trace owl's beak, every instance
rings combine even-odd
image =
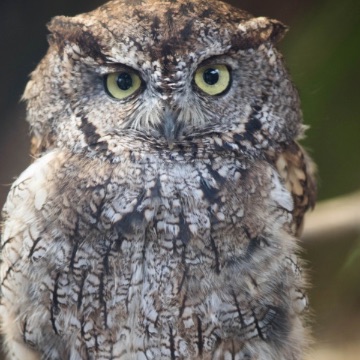
[[[179,115],[179,111],[172,109],[165,105],[163,115],[163,120],[160,125],[158,129],[160,133],[166,140],[171,151],[173,149],[175,141],[178,140],[182,132],[183,125],[178,122]]]

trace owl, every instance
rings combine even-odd
[[[1,281],[1,328],[9,360],[106,360],[185,359],[300,360],[308,347],[306,280],[299,255],[298,241],[304,214],[314,204],[315,188],[312,162],[296,141],[304,134],[298,95],[275,46],[287,29],[280,21],[254,16],[219,1],[157,0],[113,0],[91,12],[72,17],[56,16],[49,24],[49,51],[32,74],[23,96],[27,103],[27,119],[31,126],[34,161],[13,184],[3,211]]]

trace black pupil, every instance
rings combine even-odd
[[[217,69],[209,68],[204,71],[203,76],[204,81],[209,85],[213,85],[217,83],[219,79],[219,70]]]
[[[133,82],[132,78],[130,74],[126,72],[123,72],[118,75],[117,82],[118,87],[122,90],[125,91],[131,88],[133,84]]]

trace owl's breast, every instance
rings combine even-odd
[[[26,275],[31,285],[31,297],[36,306],[27,304],[23,317],[26,321],[25,338],[34,343],[41,328],[27,320],[38,314],[50,332],[60,336],[79,331],[77,346],[86,347],[87,351],[95,351],[100,333],[105,351],[113,352],[115,344],[118,348],[133,351],[139,342],[144,342],[155,358],[168,357],[173,346],[183,358],[214,351],[219,338],[237,337],[241,339],[273,336],[277,329],[276,324],[287,317],[278,288],[285,283],[267,281],[270,277],[275,280],[286,268],[284,260],[293,250],[288,241],[292,206],[291,199],[272,167],[265,162],[216,156],[206,160],[182,161],[152,156],[112,164],[70,155],[54,163],[55,169],[45,171],[35,199],[32,216],[23,231],[23,256],[30,259]]]

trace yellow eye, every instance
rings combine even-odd
[[[195,74],[195,84],[204,92],[209,95],[219,95],[225,92],[229,87],[231,83],[231,77],[230,72],[227,66],[223,65],[206,65],[198,68]]]
[[[132,94],[138,90],[141,86],[141,80],[139,76],[134,72],[130,70],[124,70],[119,72],[109,74],[105,76],[105,86],[106,90],[111,97],[118,99],[124,99]]]

